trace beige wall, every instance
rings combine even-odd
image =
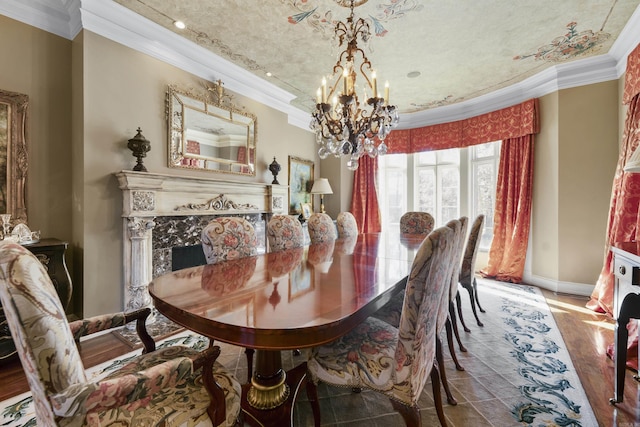
[[[136,127],[141,126],[143,135],[151,142],[151,150],[143,161],[149,171],[178,175],[205,176],[241,182],[271,182],[273,178],[267,167],[275,156],[283,168],[277,179],[282,185],[288,182],[288,155],[317,160],[313,133],[289,125],[285,114],[238,95],[234,95],[234,103],[257,115],[257,176],[252,177],[167,168],[167,129],[165,115],[165,94],[168,83],[196,90],[202,87],[202,79],[90,32],[84,30],[83,55],[83,101],[84,127],[82,135],[84,149],[83,162],[84,186],[83,190],[84,288],[84,304],[85,316],[121,309],[123,304],[122,281],[122,208],[121,195],[114,173],[124,169],[130,170],[135,164],[135,159],[127,148],[127,140],[136,134]]]
[[[614,170],[618,154],[619,89],[617,80],[564,90],[541,98],[541,133],[536,136],[533,210],[531,244],[531,274],[535,277],[554,282],[594,285],[602,267],[609,201]]]

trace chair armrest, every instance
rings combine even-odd
[[[126,313],[122,312],[97,316],[72,322],[69,325],[75,340],[78,341],[80,337],[123,326],[128,323],[135,320],[137,321],[136,330],[144,346],[144,354],[155,350],[155,343],[146,330],[145,322],[151,311],[149,307],[138,310]]]
[[[138,407],[142,407],[149,402],[153,394],[165,388],[174,386],[185,378],[191,375],[198,369],[204,365],[213,365],[221,350],[216,346],[195,355],[187,357],[181,357],[161,363],[145,370],[134,373],[90,383],[73,384],[60,393],[50,396],[50,400],[55,414],[61,417],[70,417],[109,409],[138,402]],[[222,402],[224,402],[224,392],[220,389],[222,396]],[[218,399],[219,394],[214,394]]]

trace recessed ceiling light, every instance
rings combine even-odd
[[[272,73],[270,72],[266,72],[266,76],[268,77],[272,77]]]
[[[407,75],[408,78],[415,78],[421,75],[422,74],[418,71],[411,71],[413,72],[409,72]]]
[[[185,22],[177,20],[179,21],[174,21],[174,25],[178,28],[180,29],[184,29],[186,27]]]

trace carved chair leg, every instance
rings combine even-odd
[[[449,306],[449,316],[447,320],[449,322],[457,341],[459,347],[462,352],[467,352],[467,350],[462,343],[459,333],[454,304],[453,301],[450,301]]]
[[[250,348],[245,348],[245,352],[247,363],[247,383],[250,383],[252,378],[253,368],[253,358],[255,350]]]
[[[459,363],[455,349],[452,336],[451,328],[451,324],[448,318],[445,325],[447,341],[449,350],[453,361],[457,371],[465,371],[464,367]]]
[[[431,372],[431,379],[433,392],[433,396],[436,410],[440,423],[442,427],[448,427],[444,413],[442,402],[442,398],[440,388],[440,376],[439,376],[437,364],[434,362]]]
[[[314,423],[315,427],[320,427],[321,420],[320,419],[320,410],[317,389],[317,385],[313,383],[311,379],[307,373],[306,386],[307,396],[311,405],[314,418]]]
[[[475,298],[476,303],[479,309],[482,313],[484,313],[486,312],[481,306],[478,298],[477,281],[475,277],[474,277],[473,281],[473,285]]]
[[[478,326],[482,327],[484,326],[480,319],[479,318],[476,309],[476,298],[477,300],[476,293],[475,294],[476,287],[472,284],[466,288],[469,293],[469,296],[472,309],[475,318]],[[474,281],[475,283],[475,279],[474,277]]]
[[[393,399],[389,399],[393,406],[395,410],[399,412],[402,416],[404,420],[407,427],[421,427],[421,420],[418,407],[416,405],[412,406],[408,406],[394,400]]]
[[[466,332],[468,333],[472,331],[467,327],[462,313],[462,309],[460,293],[458,291],[456,294],[456,300],[458,316],[465,332]]]
[[[441,373],[440,378],[447,397],[447,403],[453,406],[457,405],[457,402],[453,395],[452,395],[446,375],[446,369],[444,366],[444,364],[441,339],[438,337],[436,337],[436,359],[438,364],[441,368]]]

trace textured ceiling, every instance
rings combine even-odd
[[[403,112],[413,112],[459,103],[512,85],[556,65],[607,53],[640,3],[635,0],[370,0],[355,9],[355,16],[367,19],[374,34],[366,51],[381,81],[389,80],[391,87],[391,101]],[[207,0],[195,1],[173,0],[115,0],[119,4],[184,37],[293,94],[292,104],[308,112],[313,108],[316,90],[323,75],[330,74],[339,51],[332,35],[336,20],[344,20],[350,11],[333,0]],[[179,31],[172,23],[181,19],[188,27]]]

